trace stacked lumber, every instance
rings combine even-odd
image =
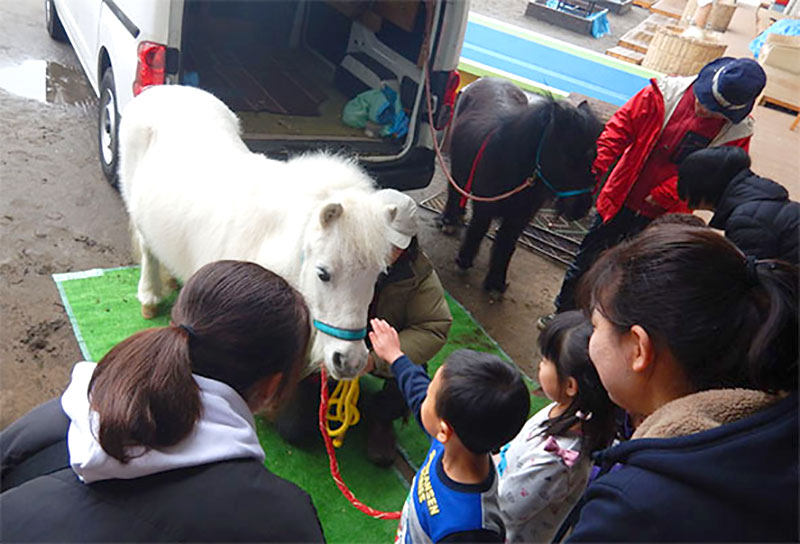
[[[618,41],[618,45],[607,50],[605,54],[637,65],[641,64],[652,40],[656,30],[660,26],[674,23],[674,19],[657,13],[652,13],[649,17],[641,22],[640,24],[626,32]]]

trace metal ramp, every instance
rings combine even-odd
[[[542,208],[524,230],[517,242],[519,246],[549,258],[565,266],[570,265],[576,254],[583,238],[589,229],[591,213],[579,221],[568,221],[557,215],[553,208]],[[448,193],[444,191],[421,202],[420,206],[439,215],[443,211]],[[497,229],[494,221],[487,234],[487,238],[494,239]],[[465,221],[469,221],[472,208],[468,207]]]

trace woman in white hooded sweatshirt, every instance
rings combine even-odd
[[[281,402],[292,390],[304,362],[310,331],[308,309],[301,295],[280,277],[254,263],[220,261],[201,268],[184,286],[173,309],[171,326],[140,331],[114,347],[99,363],[81,362],[74,367],[71,382],[62,397],[29,413],[0,433],[3,492],[0,496],[0,533],[5,541],[262,541],[323,541],[322,531],[311,499],[296,486],[271,474],[263,465],[264,454],[257,437],[251,410]]]

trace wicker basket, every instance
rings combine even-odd
[[[700,40],[695,38],[682,36],[683,28],[671,25],[662,25],[656,31],[652,41],[642,62],[642,66],[654,70],[671,75],[696,75],[704,65],[713,60],[722,56],[726,48],[725,44],[710,40]]]
[[[726,32],[736,9],[736,3],[734,2],[719,1],[715,2],[710,12],[707,22],[708,27],[717,32]],[[688,0],[687,4],[682,14],[680,21],[681,25],[686,25],[690,24],[694,16],[697,6],[696,0]]]
[[[736,8],[735,4],[724,3],[720,2],[713,6],[707,23],[711,29],[720,32],[725,32],[728,28]]]

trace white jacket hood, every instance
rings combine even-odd
[[[110,479],[132,479],[170,470],[188,467],[237,458],[253,458],[263,463],[265,455],[256,435],[254,419],[246,403],[236,391],[224,383],[195,375],[194,378],[200,389],[202,413],[191,434],[173,447],[149,450],[123,464],[107,454],[102,448],[96,438],[98,427],[98,414],[90,409],[88,386],[97,364],[89,362],[80,362],[73,368],[71,381],[61,399],[62,408],[71,421],[68,432],[67,439],[71,467],[84,483],[88,483]],[[134,455],[145,450],[140,447],[129,450]]]

